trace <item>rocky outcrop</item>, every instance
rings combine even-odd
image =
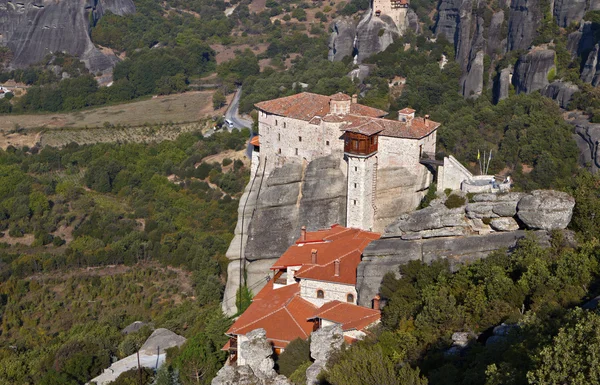
[[[572,216],[572,211],[575,205],[575,200],[567,193],[549,190],[537,190],[525,196],[519,201],[517,208],[517,214],[519,219],[530,229],[540,229],[547,230],[562,229],[566,228],[570,221]]]
[[[311,356],[314,360],[313,364],[306,370],[307,385],[315,385],[319,383],[318,376],[326,366],[329,359],[333,353],[340,350],[344,341],[341,325],[334,325],[323,327],[311,334],[310,350]]]
[[[493,97],[494,95],[494,103],[498,103],[499,101],[504,99],[508,97],[512,79],[513,70],[512,66],[501,70],[494,82]]]
[[[495,232],[484,235],[474,235],[468,236],[435,238],[419,240],[404,240],[400,238],[385,238],[372,242],[363,252],[363,258],[357,269],[357,280],[358,302],[361,306],[370,307],[372,298],[378,293],[384,275],[391,271],[399,275],[399,267],[413,260],[418,260],[424,263],[430,263],[435,260],[444,259],[449,260],[453,268],[460,264],[487,257],[491,252],[502,249],[509,249],[515,246],[518,240],[523,238],[527,233],[523,230],[516,231]],[[541,231],[536,233],[542,243],[547,244],[548,240],[548,232]]]
[[[331,33],[329,41],[329,61],[341,61],[344,57],[348,56],[352,57],[354,52],[354,44],[356,33],[356,23],[352,17],[342,17],[335,20],[331,25]]]
[[[241,342],[241,349],[244,353],[245,364],[236,366],[225,365],[217,374],[217,376],[211,381],[211,385],[248,385],[252,384],[257,385],[291,385],[291,382],[281,375],[278,375],[274,369],[274,362],[272,358],[273,353],[273,349],[266,337],[266,333],[264,329],[256,329],[246,334],[248,341]]]
[[[520,57],[516,65],[512,82],[516,89],[517,93],[531,93],[531,92],[544,89],[549,83],[549,77],[552,71],[556,71],[555,61],[556,53],[552,50],[546,49],[544,50],[536,50]]]
[[[600,154],[598,151],[598,144],[600,141],[600,124],[590,122],[586,116],[582,114],[577,114],[574,119],[567,121],[575,127],[575,135],[574,135],[579,151],[579,164],[583,167],[588,168],[591,172],[596,173],[600,168]]]
[[[108,10],[116,14],[124,14],[136,11],[132,0],[107,0],[97,2],[93,0],[44,0],[40,1],[26,0],[22,2],[15,2],[7,0],[0,0],[0,42],[10,48],[14,55],[11,65],[17,68],[22,68],[40,61],[47,55],[54,52],[65,52],[80,57],[92,72],[96,72],[110,69],[118,59],[113,56],[104,56],[92,43],[89,36],[89,19],[96,20]]]
[[[554,81],[541,91],[541,94],[554,100],[558,103],[561,108],[566,109],[568,105],[572,99],[574,94],[579,91],[579,87],[570,82]]]
[[[508,51],[519,50],[524,50],[528,49],[536,36],[536,32],[539,27],[542,20],[542,14],[539,0],[512,0],[510,6],[510,10],[508,30],[507,45]]]
[[[558,25],[562,27],[568,27],[571,23],[580,21],[583,17],[587,10],[588,0],[554,0],[554,4],[553,13],[555,19]]]
[[[568,35],[567,49],[571,52],[572,57],[574,58],[581,55],[586,55],[594,47],[595,41],[595,36],[593,25],[591,22],[582,22],[580,26],[578,31],[574,31]]]
[[[464,75],[461,79],[461,83],[462,93],[464,97],[479,97],[483,91],[483,79],[485,70],[484,66],[485,46],[485,40],[483,35],[484,25],[484,19],[480,17],[477,20],[477,26],[469,54],[467,55],[468,60]],[[463,49],[460,45],[458,49]]]
[[[453,268],[459,264],[485,257],[495,250],[512,248],[526,233],[525,229],[535,230],[540,243],[547,245],[550,230],[565,229],[571,218],[575,200],[566,193],[548,190],[539,190],[528,194],[515,192],[503,194],[478,194],[473,196],[471,202],[461,207],[449,209],[443,204],[444,198],[434,200],[430,207],[400,216],[397,221],[387,227],[381,239],[373,242],[363,251],[363,258],[357,270],[357,285],[359,305],[370,306],[372,298],[377,294],[384,275],[390,271],[399,273],[398,267],[416,259],[426,264],[439,259],[448,259]]]
[[[271,266],[299,236],[301,227],[306,226],[309,231],[325,228],[337,223],[346,224],[346,179],[342,169],[342,159],[333,156],[315,159],[308,164],[289,162],[282,167],[274,169],[270,175],[262,177],[263,164],[259,167],[257,172],[248,185],[240,201],[239,217],[234,236],[226,255],[232,261],[228,267],[228,280],[224,296],[223,309],[226,314],[235,314],[235,296],[239,283],[241,256],[247,261],[241,263],[247,278],[247,284],[255,294],[266,284],[265,278]]]
[[[600,65],[599,61],[600,49],[600,44],[596,44],[592,50],[589,54],[586,61],[581,73],[580,77],[582,81],[596,86],[600,83]]]
[[[394,41],[394,37],[398,36],[399,32],[398,28],[392,19],[388,16],[383,14],[378,18],[369,13],[357,26],[356,42],[355,46],[356,50],[356,59],[357,63],[361,63],[366,58],[376,53],[384,51]]]
[[[470,56],[476,57],[481,42],[477,39],[472,42],[472,20],[473,0],[441,0],[438,6],[438,18],[435,29],[436,36],[443,35],[450,41],[454,43],[456,60],[461,66],[465,73],[471,61]]]

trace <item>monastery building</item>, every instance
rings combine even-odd
[[[433,158],[436,150],[436,132],[440,124],[430,120],[427,115],[423,118],[415,117],[415,111],[408,108],[399,111],[397,120],[385,119],[385,111],[358,104],[356,98],[340,93],[328,96],[305,92],[256,104],[258,109],[259,139],[254,139],[255,149],[252,164],[255,173],[260,163],[267,173],[291,160],[309,162],[316,158],[331,155],[343,158],[345,162],[344,172],[347,177],[347,205],[346,226],[372,231],[381,231],[398,213],[412,211],[417,207],[432,180],[432,174],[423,160]],[[378,184],[379,175],[385,173],[385,180]],[[393,208],[393,217],[390,217],[386,207]]]
[[[254,297],[250,306],[237,320],[227,332],[231,340],[222,349],[230,351],[230,363],[237,362],[238,366],[246,363],[242,344],[250,331],[260,328],[265,329],[268,341],[273,345],[276,353],[281,353],[291,341],[298,338],[307,339],[312,332],[323,326],[338,324],[342,327],[344,338],[350,343],[365,336],[369,328],[380,322],[380,315],[378,298],[374,298],[374,309],[357,306],[356,272],[363,250],[370,242],[380,238],[379,234],[335,225],[328,229],[308,233],[303,227],[300,237],[275,263],[271,268],[275,277]]]

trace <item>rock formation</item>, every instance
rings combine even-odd
[[[319,383],[317,377],[326,366],[329,359],[333,353],[340,350],[344,341],[341,325],[334,325],[323,327],[311,334],[311,339],[310,348],[311,356],[314,360],[313,364],[306,370],[307,385],[315,385]]]
[[[554,0],[554,4],[553,15],[556,20],[558,25],[562,27],[568,27],[572,22],[576,22],[581,20],[586,12],[588,3],[588,0]]]
[[[358,301],[361,306],[370,306],[372,298],[377,294],[384,275],[390,271],[398,273],[398,267],[412,260],[417,260],[428,263],[438,259],[448,259],[453,267],[457,264],[485,257],[493,251],[514,246],[518,240],[524,237],[526,229],[534,230],[541,244],[547,244],[549,237],[548,230],[565,229],[571,218],[575,200],[566,193],[546,190],[539,190],[531,193],[479,194],[472,197],[472,201],[461,207],[449,209],[443,204],[443,200],[435,200],[430,207],[405,215],[400,216],[396,222],[387,227],[381,239],[371,243],[363,252],[363,259],[357,270],[357,281]]]
[[[228,280],[224,297],[223,310],[230,315],[235,313],[235,296],[239,283],[240,256],[244,256],[248,262],[246,266],[247,284],[256,294],[266,283],[265,277],[271,266],[299,236],[301,227],[306,226],[309,231],[327,227],[335,223],[346,224],[346,182],[341,159],[331,156],[316,159],[308,164],[289,162],[282,167],[274,169],[269,176],[262,176],[261,171],[264,165],[260,166],[256,178],[249,183],[240,201],[239,216],[234,238],[226,255],[232,261],[228,268]]]
[[[540,0],[512,0],[510,6],[510,10],[508,30],[507,45],[508,51],[517,50],[525,50],[529,48],[536,35],[536,31],[539,27],[542,20],[542,14]]]
[[[512,82],[516,89],[517,93],[529,93],[535,91],[544,89],[549,83],[549,76],[552,72],[556,72],[556,68],[555,61],[556,55],[555,51],[547,49],[540,49],[521,56],[517,62]]]
[[[530,229],[540,229],[545,230],[562,229],[566,228],[570,221],[572,216],[572,211],[575,205],[575,199],[566,193],[562,192],[547,190],[537,190],[525,196],[519,201],[517,208],[517,214],[519,219]]]
[[[596,173],[600,168],[600,154],[598,151],[598,144],[600,141],[600,124],[590,122],[586,116],[582,114],[576,114],[574,119],[567,121],[575,127],[575,138],[579,151],[579,164],[583,167],[587,167],[591,172]]]
[[[366,19],[361,20],[357,27],[355,50],[356,48],[356,62],[360,63],[366,58],[376,53],[384,51],[387,47],[393,43],[394,37],[399,34],[399,30],[393,20],[388,16],[383,14],[377,17],[367,11]]]
[[[501,70],[494,82],[493,97],[494,95],[494,103],[498,103],[499,101],[504,99],[508,97],[513,75],[513,70],[512,66]]]
[[[246,364],[235,366],[226,365],[220,369],[215,378],[211,380],[211,385],[291,385],[291,382],[282,375],[278,375],[274,369],[274,362],[272,358],[273,350],[271,344],[267,341],[265,329],[257,329],[247,333],[248,341],[243,341],[241,347],[245,353]]]
[[[350,17],[340,17],[331,24],[331,33],[329,43],[329,61],[341,61],[344,57],[353,55],[354,51],[354,44],[356,33],[356,22]]]
[[[561,108],[566,109],[568,105],[572,99],[574,94],[579,91],[579,87],[569,82],[558,81],[554,81],[541,91],[541,94],[554,100],[558,103]]]
[[[131,0],[49,0],[13,2],[9,0],[0,0],[0,43],[9,47],[14,55],[11,65],[16,68],[22,68],[40,61],[47,55],[54,52],[65,52],[80,57],[92,72],[104,71],[111,68],[118,59],[113,56],[105,56],[92,43],[89,36],[89,21],[99,19],[105,12],[110,11],[119,15],[135,12],[135,6]]]
[[[600,49],[600,44],[596,44],[592,50],[589,54],[586,61],[581,73],[580,77],[582,81],[596,86],[600,83],[600,65],[599,61]]]

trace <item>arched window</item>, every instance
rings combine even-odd
[[[352,294],[347,294],[347,302],[352,303],[354,303],[354,295]]]
[[[324,291],[320,289],[318,290],[317,291],[317,298],[319,299],[323,299],[324,297]]]

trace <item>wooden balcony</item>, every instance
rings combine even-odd
[[[345,137],[344,152],[348,154],[362,156],[368,156],[378,151],[378,135],[373,135],[369,136],[357,133],[351,132],[346,132]]]

